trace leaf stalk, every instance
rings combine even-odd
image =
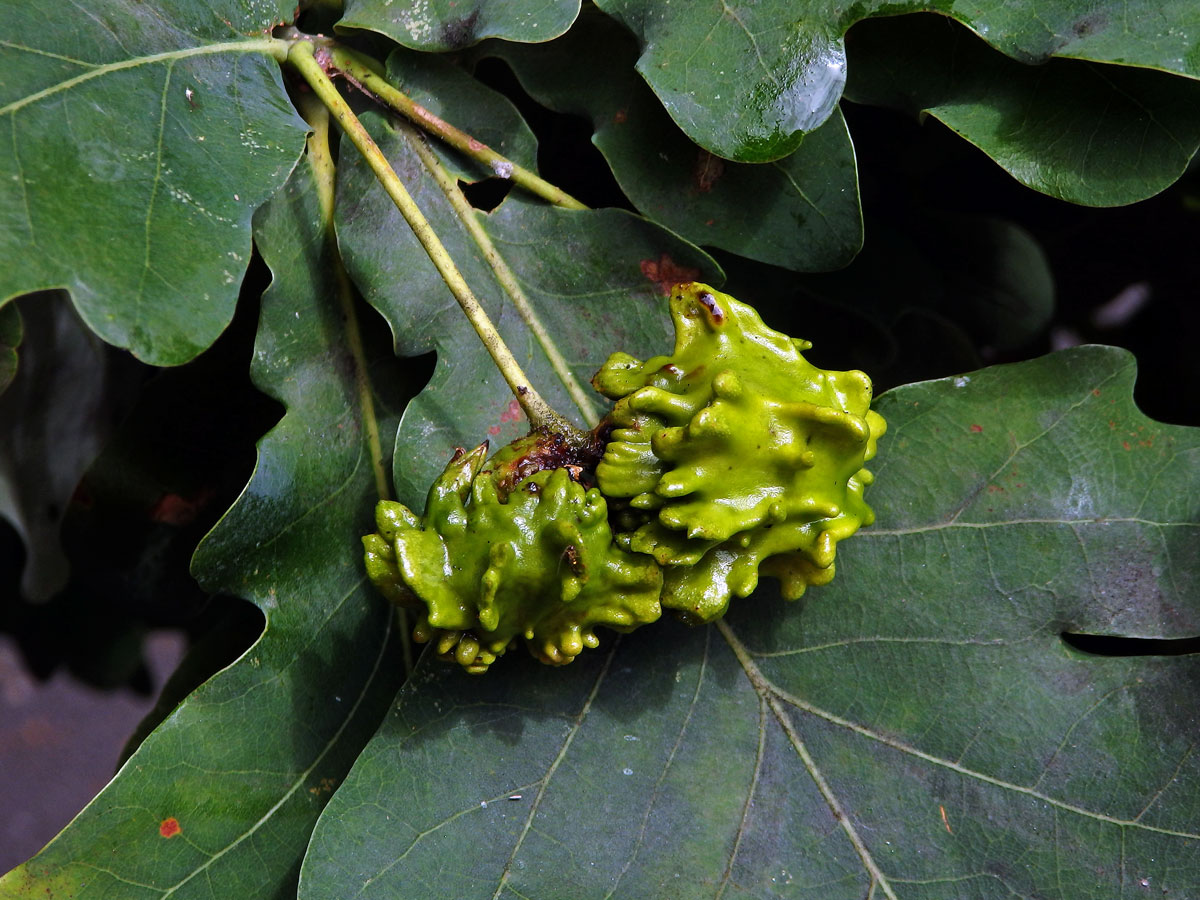
[[[309,40],[297,40],[292,44],[287,57],[289,64],[299,73],[330,112],[367,163],[409,225],[470,322],[535,430],[575,437],[579,432],[545,401],[533,386],[464,278],[443,244],[380,149],[325,72],[324,66],[329,65],[328,52],[323,48],[317,50]]]
[[[590,428],[597,426],[599,418],[588,393],[575,377],[566,361],[520,285],[516,275],[495,246],[454,177],[443,165],[421,134],[404,125],[401,133],[418,156],[442,191],[466,230],[479,249],[501,287],[510,298],[516,310],[544,351],[553,369]]]
[[[358,87],[423,130],[433,135],[483,165],[499,177],[506,179],[557,206],[575,210],[586,210],[587,206],[556,186],[504,156],[465,132],[445,121],[392,85],[372,67],[373,61],[346,47],[331,42],[325,46],[332,67]]]

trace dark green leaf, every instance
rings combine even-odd
[[[1105,0],[1101,3],[1070,1],[1048,4],[1025,0],[1017,3],[967,6],[944,0],[893,3],[868,0],[834,8],[808,0],[799,4],[783,0],[754,3],[661,3],[656,0],[598,0],[597,5],[622,23],[637,37],[643,52],[637,66],[674,120],[698,143],[719,156],[745,161],[769,161],[794,152],[805,132],[815,129],[831,114],[843,90],[847,72],[843,35],[852,24],[866,18],[924,11],[939,12],[959,20],[1005,54],[1028,64],[1059,56],[1152,68],[1200,79],[1200,54],[1195,35],[1200,32],[1200,8],[1188,0],[1172,0],[1166,5],[1148,0]]]
[[[394,0],[346,0],[344,16],[338,27],[369,29],[385,35],[405,46],[424,51],[444,51],[464,48],[491,37],[523,42],[548,41],[564,33],[579,14],[581,0],[477,0],[469,4],[448,0],[401,0],[393,5]]]
[[[475,446],[487,438],[496,447],[528,432],[528,424],[496,368],[425,253],[364,163],[345,160],[339,171],[339,239],[351,274],[368,300],[391,322],[399,354],[408,356],[437,349],[438,362],[431,384],[408,406],[401,425],[394,474],[397,498],[420,509],[430,485],[457,446]],[[656,347],[666,324],[665,304],[660,301],[663,282],[702,277],[720,281],[717,266],[699,250],[651,223],[620,210],[565,211],[511,195],[496,211],[479,217],[491,239],[516,274],[522,289],[549,328],[574,377],[585,386],[613,347],[646,354]],[[477,247],[409,144],[409,131],[394,132],[376,117],[369,117],[377,139],[538,390],[560,411],[573,412],[572,402],[539,345],[499,286]],[[596,393],[596,411],[603,401]]]
[[[1186,898],[1200,889],[1195,703],[1196,657],[1089,655],[1065,646],[1062,631],[1169,640],[1200,632],[1198,432],[1145,419],[1130,403],[1134,364],[1122,350],[1091,348],[898,389],[878,401],[890,424],[868,496],[880,516],[876,525],[839,548],[839,575],[792,606],[765,592],[737,604],[726,624],[701,631],[658,622],[556,671],[514,655],[481,679],[426,660],[318,822],[303,871],[301,897],[818,897],[823,898],[1112,897],[1149,887],[1157,895]]]
[[[285,180],[302,148],[304,126],[287,102],[266,34],[294,8],[291,2],[160,0],[154,3],[114,0],[88,4],[85,10],[69,4],[5,0],[0,11],[5,25],[0,50],[0,114],[7,150],[0,158],[0,300],[40,288],[65,287],[83,318],[101,337],[156,365],[182,363],[208,346],[230,320],[251,247],[250,220],[255,209]]]
[[[199,548],[193,566],[204,587],[250,598],[266,615],[266,632],[243,657],[192,694],[137,750],[106,789],[42,853],[0,881],[0,896],[264,898],[294,895],[297,867],[317,815],[378,721],[404,675],[392,610],[365,584],[358,535],[369,528],[376,495],[366,431],[375,423],[386,436],[395,428],[394,412],[376,424],[360,399],[333,264],[307,166],[255,219],[255,239],[276,280],[265,295],[252,375],[259,386],[288,407],[287,415],[261,443],[257,471],[240,499]]]
[[[467,129],[473,137],[517,164],[533,170],[537,168],[537,141],[529,127],[509,99],[465,74],[464,70],[443,57],[397,49],[387,59],[387,76],[391,83],[401,86],[405,93],[432,113]],[[442,156],[445,163],[465,182],[474,182],[494,175],[493,171],[457,152],[447,151]]]
[[[819,127],[835,110],[845,82],[845,57],[839,21],[824,11],[780,0],[751,4],[667,4],[645,0],[598,0],[597,5],[632,31],[643,50],[636,67],[660,99],[667,112],[693,140],[719,157],[746,162],[770,162],[796,152],[805,133]]]
[[[655,97],[633,70],[637,49],[629,35],[606,16],[585,16],[563,39],[548,46],[490,45],[484,52],[502,57],[514,68],[524,87],[540,102],[556,110],[583,115],[593,121],[594,142],[607,159],[623,191],[643,214],[694,242],[796,270],[813,271],[835,269],[849,262],[862,245],[862,225],[854,151],[840,111],[823,127],[808,135],[795,153],[767,165],[741,164],[724,160],[697,146],[671,121]]]
[[[846,95],[853,100],[933,116],[981,149],[1025,185],[1070,202],[1101,206],[1123,205],[1154,195],[1179,178],[1200,145],[1200,121],[1194,113],[1200,103],[1200,82],[1142,69],[1055,59],[1042,66],[1025,66],[993,50],[964,29],[934,16],[912,16],[860,25],[847,36],[850,65]]]
[[[1054,279],[1044,252],[1028,231],[1005,219],[920,210],[904,217],[903,227],[878,224],[864,253],[841,272],[806,277],[798,282],[804,292],[839,302],[894,326],[897,315],[916,308],[932,311],[964,329],[977,345],[1007,351],[1022,347],[1045,330],[1054,310]]]

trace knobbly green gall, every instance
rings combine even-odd
[[[592,381],[596,389],[616,401],[611,417],[614,428],[595,475],[605,497],[625,499],[624,509],[615,516],[618,543],[631,552],[651,555],[664,569],[663,606],[677,610],[689,621],[708,622],[723,614],[732,596],[747,597],[763,573],[779,578],[785,598],[798,598],[808,585],[826,583],[833,577],[836,544],[875,518],[862,493],[873,477],[862,465],[876,453],[876,442],[886,428],[883,418],[870,409],[871,382],[863,372],[820,370],[801,356],[811,345],[767,327],[753,308],[701,283],[676,285],[669,304],[677,336],[673,353],[641,362],[624,353],[613,354]]]
[[[440,657],[457,662],[470,672],[481,673],[514,642],[522,638],[536,657],[552,665],[569,663],[585,648],[598,646],[597,625],[625,631],[660,618],[661,572],[651,557],[626,551],[614,543],[605,499],[596,487],[587,488],[578,480],[583,468],[565,461],[553,438],[533,434],[508,446],[486,461],[487,443],[469,452],[458,450],[429,493],[424,517],[418,517],[400,503],[384,501],[377,506],[378,533],[363,537],[368,575],[381,592],[394,602],[420,611],[414,639],[433,642]]]

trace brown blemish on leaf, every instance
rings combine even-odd
[[[707,193],[711,191],[714,185],[724,174],[725,166],[724,160],[705,150],[699,150],[696,162],[693,169],[693,180],[697,190],[701,193]]]
[[[514,397],[509,403],[507,408],[501,415],[500,419],[501,423],[519,421],[523,414],[519,403]]]
[[[613,117],[613,122],[618,125],[626,122],[628,117],[626,109],[618,109]]]
[[[172,816],[163,820],[160,824],[159,829],[159,833],[161,837],[169,839],[181,833],[182,829],[177,819]]]
[[[335,779],[327,778],[321,778],[318,784],[309,788],[309,792],[315,796],[319,797],[323,794],[331,793],[336,785]]]
[[[983,433],[983,427],[978,424],[971,424],[970,429],[971,433]]]
[[[665,296],[669,295],[671,290],[676,284],[697,281],[701,274],[698,269],[679,266],[669,255],[664,253],[657,261],[649,259],[642,260],[639,265],[643,275],[658,286],[659,293]]]

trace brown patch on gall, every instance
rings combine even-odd
[[[159,826],[159,833],[161,837],[169,839],[181,833],[182,829],[177,819],[172,816],[163,820]]]

